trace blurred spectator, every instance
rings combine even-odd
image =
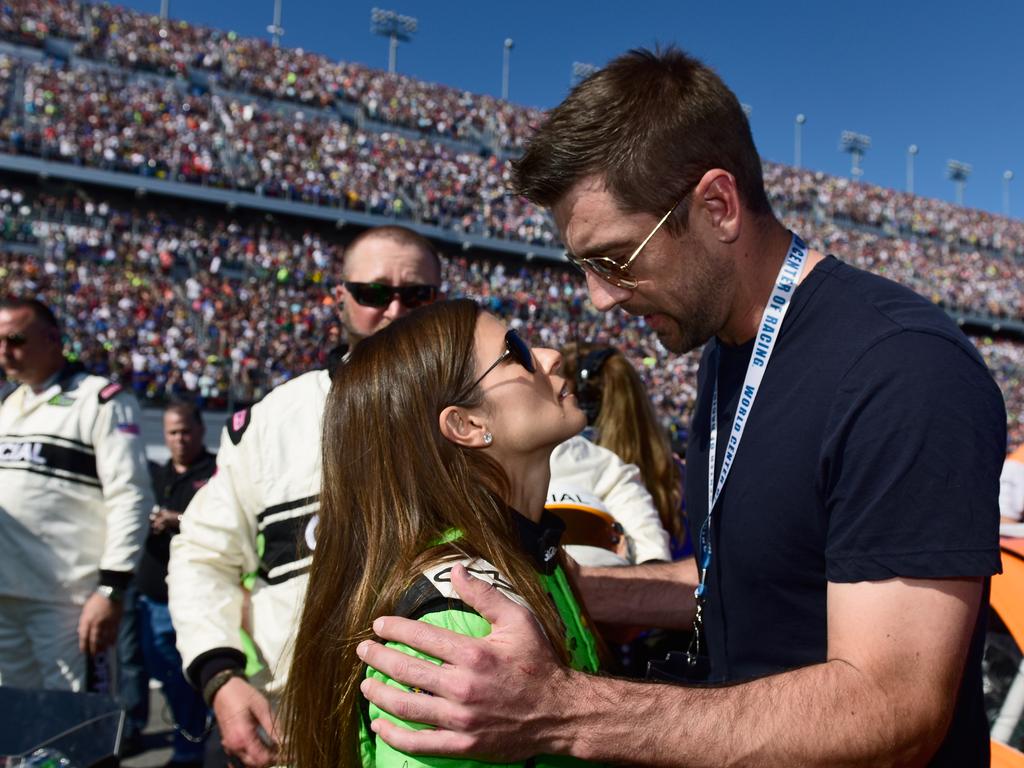
[[[127,390],[103,377],[88,374],[62,357],[59,325],[50,309],[36,300],[9,298],[0,303],[0,368],[21,384],[0,403],[0,505],[9,519],[0,538],[0,560],[5,564],[0,577],[0,685],[78,691],[101,681],[87,680],[87,658],[101,655],[114,643],[122,612],[123,591],[130,583],[145,532],[144,522],[151,502],[139,432],[137,401]]]
[[[171,457],[164,465],[149,465],[156,503],[150,518],[150,529],[136,578],[143,653],[148,674],[161,682],[163,693],[174,716],[175,730],[170,768],[185,768],[202,764],[208,712],[200,694],[186,681],[182,671],[182,660],[176,648],[176,635],[169,612],[166,580],[171,538],[178,533],[182,515],[195,494],[210,479],[216,468],[216,455],[206,450],[203,441],[205,431],[200,412],[194,404],[183,400],[172,400],[165,409],[163,418],[164,440]]]

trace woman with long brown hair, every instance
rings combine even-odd
[[[341,766],[452,766],[450,759],[401,756],[368,729],[371,718],[388,715],[368,706],[358,688],[364,676],[384,677],[362,665],[354,651],[376,616],[396,613],[478,637],[490,631],[486,620],[458,601],[447,576],[456,562],[532,609],[558,654],[567,664],[594,672],[598,667],[598,648],[561,563],[560,522],[544,510],[552,448],[583,428],[585,421],[565,378],[559,375],[560,355],[555,350],[531,349],[497,319],[465,300],[438,303],[402,318],[361,343],[335,377],[324,416],[321,509],[310,579],[282,709],[287,761],[296,768],[337,768]],[[531,765],[569,765],[574,763],[540,757]]]

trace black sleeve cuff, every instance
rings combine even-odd
[[[108,586],[123,591],[127,589],[131,584],[133,577],[133,572],[125,572],[105,570],[100,570],[99,575],[99,584],[102,586]]]
[[[229,669],[237,669],[243,672],[246,666],[246,657],[241,651],[232,648],[222,647],[209,650],[196,658],[189,666],[186,671],[187,680],[198,690],[202,692],[211,678],[219,672]]]

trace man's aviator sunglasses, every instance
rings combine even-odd
[[[632,290],[638,286],[639,281],[629,274],[630,267],[648,243],[661,228],[683,200],[680,200],[659,220],[655,227],[623,263],[607,256],[577,257],[571,253],[567,252],[568,259],[583,272],[590,271],[599,278],[615,286]]]
[[[7,345],[12,348],[18,348],[26,345],[28,338],[24,333],[16,332],[4,336],[0,336],[0,341],[6,342]]]
[[[436,299],[438,287],[430,285],[414,285],[394,286],[377,282],[366,283],[345,281],[344,286],[358,304],[369,307],[380,308],[387,307],[396,295],[404,308],[413,309],[431,303]]]
[[[515,330],[509,329],[505,335],[505,349],[498,359],[486,369],[482,375],[474,382],[470,389],[474,389],[487,375],[503,362],[510,357],[516,362],[521,365],[531,374],[535,373],[536,369],[530,347],[518,335]]]

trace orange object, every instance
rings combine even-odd
[[[1007,538],[1003,537],[1001,541],[1003,572],[991,578],[990,605],[994,608],[1009,630],[1017,646],[1024,649],[1024,588],[1024,539]]]
[[[993,740],[991,743],[991,768],[1024,768],[1024,754],[1013,748],[999,742]]]
[[[1002,573],[991,577],[990,605],[1004,623],[1018,648],[1024,648],[1024,566],[1024,539],[1003,537],[1001,543]],[[1024,754],[1013,748],[992,739],[991,744],[992,754],[991,765],[995,768],[1024,768]]]

